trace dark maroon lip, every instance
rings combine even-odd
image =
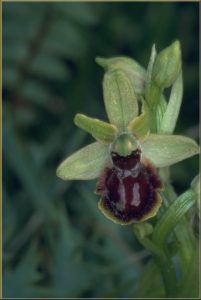
[[[156,169],[152,166],[150,162],[140,162],[141,151],[136,150],[126,157],[121,156],[116,153],[112,153],[113,166],[105,168],[98,182],[96,190],[101,196],[102,205],[107,212],[115,218],[127,223],[133,220],[139,221],[154,208],[158,201],[157,192],[158,189],[162,188],[162,184],[157,174]]]
[[[141,153],[140,149],[138,149],[134,151],[129,155],[125,157],[126,156],[122,156],[114,152],[111,152],[111,156],[113,164],[120,169],[125,170],[130,170],[135,168],[136,166],[140,161],[141,157]]]

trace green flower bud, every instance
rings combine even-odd
[[[180,45],[179,41],[175,41],[174,43],[160,52],[156,58],[153,68],[152,80],[156,83],[156,85],[162,88],[166,88],[171,86],[179,75],[181,68],[181,52]]]
[[[152,224],[145,222],[141,223],[138,223],[133,225],[133,230],[135,234],[140,238],[138,239],[142,239],[152,234],[153,230],[153,228]]]

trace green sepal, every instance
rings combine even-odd
[[[86,115],[80,114],[76,114],[75,118],[74,119],[74,123],[80,128],[86,131],[92,135],[96,140],[106,144],[108,144],[112,143],[115,138],[117,133],[117,129],[115,126],[108,123],[102,121],[98,119],[87,117]]]
[[[143,157],[149,159],[153,163],[155,167],[166,167],[176,163],[192,156],[199,153],[200,150],[199,147],[195,141],[187,137],[178,135],[170,135],[150,134],[147,138],[142,141],[141,145]]]
[[[138,115],[138,105],[136,95],[130,79],[128,75],[124,71],[120,70],[116,70],[114,71],[110,71],[105,73],[103,82],[104,100],[107,114],[111,124],[113,124],[121,131],[125,131],[129,122]]]
[[[122,70],[127,74],[130,79],[133,86],[136,94],[138,95],[142,95],[146,92],[145,91],[146,71],[145,70],[141,65],[134,60],[128,57],[120,56],[121,57],[106,58],[96,57],[96,62],[106,70],[104,71]]]
[[[64,180],[85,180],[94,179],[99,177],[101,171],[105,165],[109,160],[109,150],[107,145],[102,144],[95,142],[85,147],[74,153],[61,163],[57,169],[56,173],[58,177]]]

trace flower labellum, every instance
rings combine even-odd
[[[162,202],[158,190],[162,188],[162,184],[155,169],[148,160],[141,161],[141,150],[133,138],[134,144],[131,143],[132,136],[123,133],[114,143],[112,146],[111,155],[112,164],[104,169],[97,184],[96,192],[101,195],[101,199],[99,203],[99,207],[105,216],[117,223],[125,225],[135,222],[143,221],[154,216],[157,212]],[[121,149],[126,155],[122,155],[112,150],[117,148]],[[120,148],[120,144],[124,144],[124,149]],[[127,137],[127,150],[125,141]],[[131,145],[133,145],[133,150],[131,146]]]

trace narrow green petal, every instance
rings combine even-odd
[[[56,172],[57,176],[64,180],[86,180],[93,179],[98,177],[102,169],[109,159],[109,151],[108,146],[95,142],[81,149],[70,156],[59,165]]]
[[[173,230],[176,225],[190,208],[195,202],[197,198],[197,196],[195,192],[191,190],[188,190],[176,199],[169,207],[160,218],[154,230],[152,237],[154,242],[158,244],[161,248],[163,248],[168,237]]]
[[[173,133],[175,128],[178,117],[180,111],[181,103],[182,103],[183,89],[182,73],[181,71],[177,79],[173,85],[171,91],[170,97],[167,108],[163,116],[163,118],[161,124],[160,132],[163,133]]]
[[[150,134],[141,144],[142,149],[143,157],[148,159],[157,167],[164,167],[169,166],[199,153],[199,147],[195,141],[189,138],[184,136],[174,135],[168,135]]]
[[[115,126],[102,121],[101,120],[88,117],[82,114],[76,114],[74,121],[77,126],[91,134],[95,139],[103,143],[108,144],[112,143],[117,133],[117,130]]]
[[[127,129],[139,138],[143,138],[142,137],[147,135],[150,131],[154,132],[154,129],[158,131],[160,131],[161,122],[165,111],[167,107],[167,104],[165,99],[163,95],[162,96],[161,94],[159,103],[156,105],[154,110],[150,110],[147,104],[143,99],[142,104],[142,114],[135,118],[130,122]]]
[[[107,71],[117,70],[117,69],[125,71],[125,72],[129,77],[134,88],[136,94],[139,95],[143,95],[145,91],[145,87],[146,73],[145,69],[138,63],[134,60],[128,57],[122,56],[118,57],[106,58],[97,57],[95,61]]]
[[[138,105],[136,96],[130,79],[127,74],[123,71],[119,70],[111,71],[105,73],[103,84],[105,105],[107,113],[110,123],[116,125],[119,130],[126,130],[127,125],[132,119],[138,115]]]
[[[135,118],[130,122],[128,126],[128,130],[138,138],[142,138],[144,136],[148,133],[150,128],[149,124],[150,124],[149,116],[148,112],[144,112],[139,116]]]

